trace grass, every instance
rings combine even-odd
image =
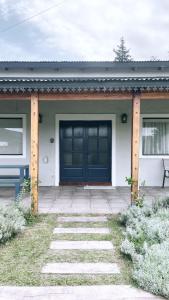
[[[108,224],[105,222],[70,222],[66,223],[59,223],[59,227],[63,227],[66,228],[71,227],[75,228],[80,227],[88,227],[86,228],[95,227],[108,227]]]
[[[65,240],[76,241],[80,241],[84,240],[84,236],[85,236],[85,240],[90,241],[94,240],[99,241],[110,241],[112,238],[111,234],[54,234],[52,239],[55,240]]]
[[[125,283],[123,284],[134,284],[134,283],[131,277],[132,263],[130,259],[125,256],[121,253],[120,248],[123,238],[124,240],[123,233],[124,227],[120,224],[119,219],[117,215],[112,216],[114,217],[109,218],[109,220],[108,224],[111,230],[112,240],[113,244],[115,248],[114,250],[114,254],[116,259],[116,261],[120,267],[122,278],[123,276],[122,282],[124,279]]]
[[[0,285],[30,285],[34,286],[41,285],[75,285],[110,284],[131,284],[131,278],[130,274],[131,270],[131,262],[125,259],[120,252],[120,245],[122,238],[122,228],[119,223],[117,216],[111,217],[107,223],[64,223],[57,224],[57,219],[55,214],[41,215],[31,221],[23,233],[14,238],[4,245],[0,245],[0,259],[1,263],[0,274]],[[105,262],[109,263],[117,262],[119,265],[121,270],[121,274],[115,275],[58,275],[47,275],[41,274],[41,268],[48,262]],[[112,240],[115,250],[113,251],[80,251],[76,250],[72,251],[68,250],[60,251],[55,251],[49,250],[49,244],[53,239],[86,240]],[[53,229],[58,225],[61,227],[104,227],[109,226],[111,230],[111,234],[104,235],[92,234],[83,234],[79,235],[69,234],[58,234],[53,235]]]
[[[70,275],[62,276],[48,275],[44,276],[46,286],[46,282],[49,282],[50,279],[50,285],[59,285],[70,285],[74,286],[79,285],[100,285],[119,284],[124,284],[122,281],[121,275],[81,275],[77,274],[79,275]]]
[[[89,251],[91,250],[86,251],[82,251],[74,250],[75,251],[66,250],[62,251],[62,253],[59,252],[61,251],[53,251],[49,250],[48,253],[48,255],[46,259],[47,262],[69,262],[67,263],[73,262],[71,263],[83,262],[96,263],[101,261],[105,263],[112,263],[116,262],[116,259],[112,251],[107,251],[103,250],[97,251]]]
[[[48,249],[50,241],[52,237],[52,230],[55,225],[55,220],[54,216],[50,215],[41,215],[33,222],[26,228],[24,232],[5,244],[0,246],[0,260],[1,264],[0,271],[0,285],[37,285],[41,284],[40,275],[40,271],[44,263],[44,256]]]

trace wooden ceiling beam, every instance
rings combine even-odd
[[[89,100],[131,100],[132,98],[132,94],[130,93],[115,93],[107,92],[109,93],[99,92],[89,92],[87,93],[69,93],[49,94],[41,94],[39,95],[39,99],[43,101],[52,100],[78,100],[82,101]]]
[[[131,92],[89,92],[85,93],[39,93],[39,100],[42,101],[58,101],[75,100],[83,101],[88,100],[92,101],[97,100],[114,100],[118,101],[123,100],[132,100],[133,96]],[[140,100],[169,100],[169,92],[142,92],[140,95]],[[30,94],[12,93],[13,94],[5,93],[1,93],[0,96],[0,100],[16,100],[20,101],[25,100],[31,101],[31,97]]]
[[[45,101],[70,100],[81,100],[79,101],[86,100],[131,100],[132,98],[132,94],[130,93],[115,93],[107,92],[109,93],[100,92],[102,93],[96,92],[90,92],[86,93],[39,93],[39,100]],[[27,94],[22,94],[24,95],[18,94],[0,94],[0,100],[30,100],[31,98],[31,96]]]
[[[12,100],[10,101],[15,100],[31,100],[31,95],[26,94],[20,95],[22,94],[8,94],[2,93],[4,94],[0,94],[0,100]]]
[[[141,95],[141,100],[169,100],[169,92],[142,92]]]

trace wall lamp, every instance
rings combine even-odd
[[[39,122],[41,125],[42,122],[42,118],[43,120],[42,114],[39,114]]]
[[[127,124],[128,117],[126,113],[123,113],[121,116],[121,123],[125,124],[126,122]]]

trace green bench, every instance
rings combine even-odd
[[[7,170],[15,169],[19,170],[19,174],[17,175],[6,174],[4,175],[0,175],[0,186],[6,187],[7,186],[14,186],[15,188],[15,198],[16,200],[19,194],[24,181],[24,179],[28,179],[29,177],[29,165],[0,165],[0,169],[9,169]]]

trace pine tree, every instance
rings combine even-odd
[[[129,52],[130,52],[130,50],[126,48],[124,39],[123,37],[120,39],[120,43],[115,50],[114,48],[113,51],[115,53],[115,57],[114,61],[121,62],[132,61],[132,58]]]
[[[150,59],[150,61],[160,61],[160,59],[155,56],[151,56]]]

